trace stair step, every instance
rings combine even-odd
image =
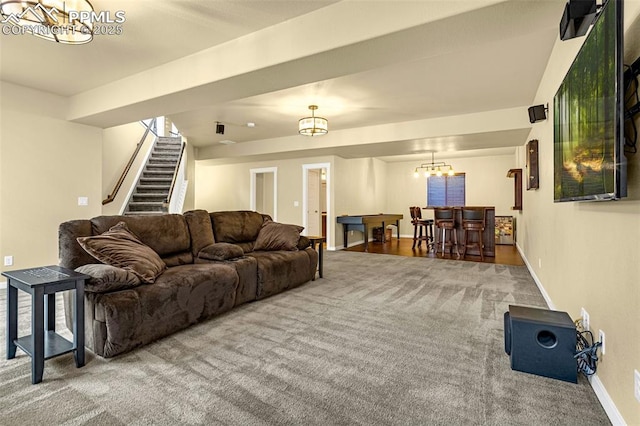
[[[166,211],[166,207],[164,202],[130,202],[128,206],[128,211]]]
[[[148,193],[134,193],[132,196],[132,202],[164,202],[167,196],[168,196],[168,192],[155,193],[152,192]]]
[[[143,173],[143,177],[167,177],[172,179],[174,174],[174,170],[172,169],[167,169],[165,170],[144,170]]]
[[[152,156],[160,154],[167,155],[179,156],[180,154],[180,149],[161,149],[155,148],[152,152]]]
[[[151,159],[168,159],[174,161],[172,162],[177,162],[179,158],[179,155],[175,154],[163,153],[159,153],[153,152],[150,158]]]
[[[168,212],[162,211],[128,211],[123,213],[126,216],[140,216],[145,215],[143,216],[160,215],[165,214]]]
[[[175,169],[175,165],[174,164],[166,163],[161,163],[159,164],[147,164],[145,171],[167,171],[173,173]]]
[[[174,168],[177,162],[177,157],[173,158],[167,157],[153,157],[153,156],[149,158],[148,164],[154,164],[152,165],[159,164],[171,164]]]
[[[154,177],[141,177],[139,181],[139,183],[144,184],[142,185],[149,184],[166,184],[171,185],[172,181],[172,178]]]
[[[160,194],[158,193],[168,194],[170,187],[170,185],[155,185],[151,184],[153,185],[137,185],[136,188],[136,193],[153,193]]]

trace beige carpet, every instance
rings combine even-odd
[[[584,377],[578,385],[513,371],[504,352],[502,316],[510,304],[544,306],[543,300],[525,267],[347,252],[326,252],[324,278],[268,299],[248,305],[109,361],[89,355],[86,367],[76,369],[71,354],[45,361],[44,382],[30,385],[30,359],[19,350],[17,359],[6,361],[6,294],[0,296],[0,425],[106,424],[337,425],[489,424],[493,425],[608,424],[608,419]],[[25,334],[29,325],[29,299],[20,295],[20,334]]]

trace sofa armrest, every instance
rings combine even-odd
[[[241,247],[234,244],[228,243],[215,243],[207,246],[200,250],[198,254],[198,258],[207,260],[220,261],[228,260],[244,256],[244,252]]]
[[[91,276],[85,283],[84,292],[97,293],[104,293],[126,289],[135,287],[141,284],[141,280],[134,274],[128,270],[104,264],[87,264],[75,269],[75,271]]]
[[[298,250],[303,250],[311,246],[311,241],[305,236],[301,235],[298,241],[297,246]]]

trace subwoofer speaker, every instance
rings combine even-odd
[[[504,313],[504,328],[505,352],[510,355],[511,369],[569,382],[577,383],[577,362],[574,357],[576,350],[576,332],[575,325],[567,313],[558,311],[510,305],[509,311]]]

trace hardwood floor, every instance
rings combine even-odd
[[[399,238],[393,237],[391,240],[384,243],[375,241],[369,241],[368,248],[368,253],[378,253],[411,257],[425,257],[436,258],[435,254],[426,250],[424,241],[421,248],[412,249],[413,240],[410,238]],[[496,256],[492,257],[484,256],[484,263],[489,263],[521,266],[525,265],[515,245],[496,245]],[[467,255],[464,259],[462,255],[458,260],[481,262],[480,256]],[[348,251],[364,252],[364,243],[344,249]],[[455,254],[452,256],[446,255],[443,259],[457,259]],[[438,254],[437,258],[443,258],[442,254]]]

